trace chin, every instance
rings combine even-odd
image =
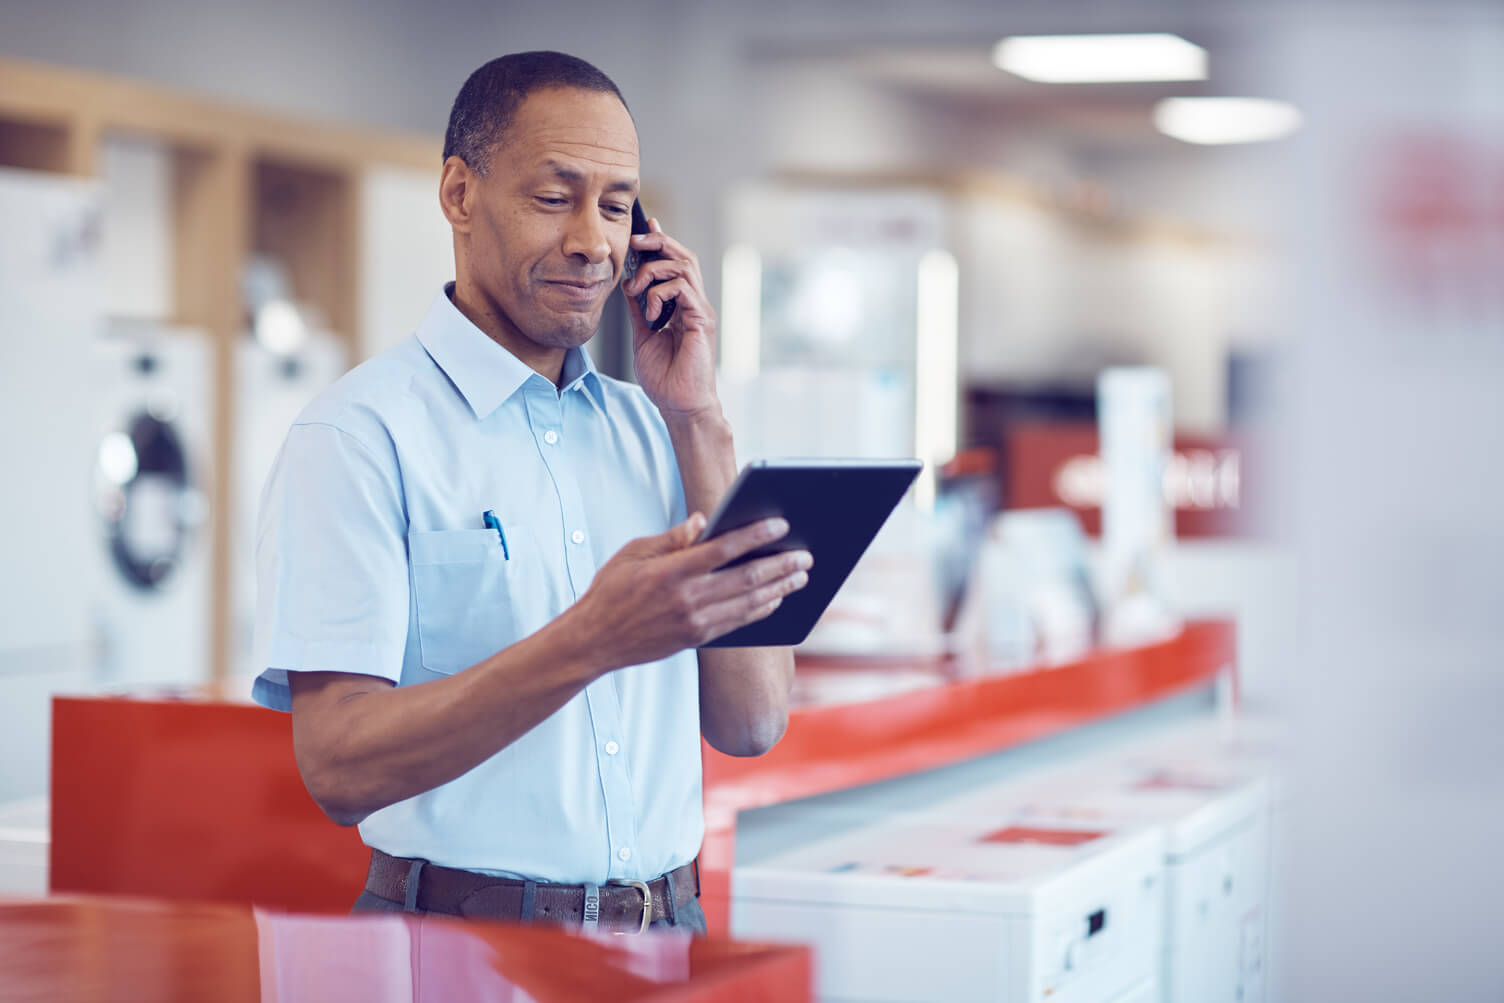
[[[594,335],[600,324],[601,311],[597,311],[592,315],[584,315],[540,318],[528,333],[531,340],[550,347],[567,349],[584,345]]]

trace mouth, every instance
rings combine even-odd
[[[595,280],[571,279],[544,280],[544,285],[553,289],[557,296],[573,307],[587,308],[593,307],[606,289],[608,283],[606,279]]]

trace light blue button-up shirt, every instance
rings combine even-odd
[[[674,452],[660,415],[638,387],[598,375],[582,349],[568,351],[560,390],[474,327],[441,293],[413,337],[353,370],[306,408],[290,431],[262,496],[257,549],[258,584],[256,700],[274,709],[290,709],[287,672],[324,670],[380,676],[405,687],[459,672],[545,626],[584,593],[599,566],[633,538],[660,533],[686,517]],[[692,860],[703,837],[696,655],[686,650],[664,660],[608,673],[509,747],[448,784],[373,813],[359,827],[365,843],[395,856],[543,881],[604,883],[608,879],[649,879]],[[494,509],[507,545],[482,521]]]

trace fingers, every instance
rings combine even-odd
[[[694,270],[690,262],[679,259],[662,258],[653,261],[642,263],[635,274],[627,281],[622,284],[623,291],[630,295],[635,296],[640,293],[652,283],[677,278],[694,278]]]
[[[758,521],[723,534],[689,549],[683,556],[683,570],[687,575],[706,574],[760,547],[779,540],[789,532],[789,523],[780,517],[775,517]]]
[[[702,279],[700,266],[697,256],[684,245],[662,231],[655,220],[649,221],[653,229],[650,233],[631,235],[631,246],[640,251],[658,251],[665,256],[661,260],[676,260],[685,262],[690,268],[694,277],[698,281]]]
[[[812,566],[812,557],[807,550],[794,550],[765,557],[716,572],[704,577],[700,599],[702,603],[712,604],[742,596],[750,597],[755,605],[785,596],[805,586],[808,581],[808,571]]]
[[[695,617],[701,645],[740,627],[771,615],[781,604],[786,597],[806,585],[808,581],[808,572],[800,569],[744,591],[740,590],[722,601],[710,603],[699,608]],[[719,573],[716,577],[737,576],[744,569],[738,568]]]
[[[655,321],[664,309],[664,304],[671,300],[676,300],[681,308],[693,303],[694,288],[688,279],[681,277],[654,286],[648,291],[644,318],[650,322]]]
[[[658,317],[667,301],[678,300],[680,306],[701,311],[698,304],[704,300],[703,285],[696,263],[681,259],[664,258],[642,264],[632,278],[622,284],[623,291],[634,298],[647,289],[644,317],[649,323]]]
[[[694,512],[684,521],[663,533],[636,541],[640,546],[644,556],[662,555],[684,550],[690,547],[704,530],[706,519],[702,513]]]

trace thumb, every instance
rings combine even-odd
[[[666,554],[684,549],[692,545],[705,527],[706,520],[703,514],[695,511],[684,521],[658,536],[651,538],[655,545],[654,552]]]

